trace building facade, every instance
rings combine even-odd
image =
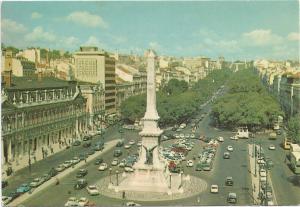
[[[3,75],[2,89],[1,93],[2,101],[2,112],[1,116],[2,126],[1,140],[2,144],[2,169],[5,170],[5,166],[8,165],[18,168],[19,162],[25,162],[29,166],[34,161],[41,159],[50,154],[62,150],[75,139],[82,137],[87,131],[86,100],[81,94],[79,88],[74,81],[67,82],[53,78],[48,78],[10,77],[6,77],[9,73]],[[8,81],[10,78],[11,82]]]
[[[109,57],[104,51],[98,51],[98,47],[80,47],[80,51],[76,52],[74,56],[75,60],[75,78],[80,81],[88,82],[93,83],[102,84],[105,90],[105,110],[106,114],[114,114],[116,111],[116,93],[115,70],[115,60],[113,57]]]

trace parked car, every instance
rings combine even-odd
[[[197,163],[195,170],[198,171],[202,171],[203,170],[203,166],[202,163]]]
[[[233,150],[233,148],[230,144],[228,147],[227,145],[227,150],[230,152],[234,151]]]
[[[219,136],[217,140],[220,142],[224,142],[224,138],[220,136],[220,138]]]
[[[211,187],[210,192],[213,193],[218,193],[218,188],[219,190],[218,185],[213,184],[212,186],[211,184]]]
[[[133,172],[135,170],[131,167],[125,167],[124,170],[126,172]]]
[[[84,142],[83,147],[87,148],[91,146],[91,142]]]
[[[233,186],[234,182],[233,183],[233,178],[231,176],[227,176],[225,181],[225,185],[228,186]]]
[[[79,163],[80,162],[80,158],[76,156],[75,157],[74,156],[72,160],[71,160],[73,164],[73,165]]]
[[[227,201],[229,203],[233,203],[233,204],[237,203],[237,197],[236,193],[229,192],[231,193],[228,194]]]
[[[224,152],[223,157],[225,159],[230,159],[230,153],[228,152]]]
[[[2,204],[6,205],[12,201],[12,197],[6,196],[2,196]]]
[[[74,146],[78,146],[82,143],[78,140],[75,140],[72,144]]]
[[[62,172],[65,168],[66,167],[62,164],[59,165],[54,169],[58,172]]]
[[[76,177],[79,178],[83,177],[88,174],[88,171],[85,169],[81,169],[77,172]]]
[[[270,150],[275,150],[276,148],[274,144],[270,144],[268,148]]]
[[[119,162],[117,158],[114,158],[111,164],[113,166],[119,165],[118,164]]]
[[[130,140],[129,143],[130,145],[134,145],[135,143],[135,141],[134,140]]]
[[[124,141],[123,140],[119,141],[116,145],[116,147],[122,147],[124,145]]]
[[[8,186],[8,181],[4,180],[2,180],[2,189]]]
[[[17,193],[23,193],[27,192],[32,188],[28,185],[30,184],[24,183],[22,185],[17,188]]]
[[[108,167],[106,163],[101,163],[98,169],[99,171],[103,171],[107,169]]]
[[[88,194],[93,196],[94,195],[99,195],[99,191],[96,185],[89,185],[86,189],[87,189],[87,192],[90,193]]]
[[[43,179],[43,182],[45,182],[51,179],[51,175],[46,173],[47,174],[43,174],[41,178]]]
[[[89,202],[87,198],[85,197],[81,197],[78,201],[79,206],[83,206],[81,207],[87,206]]]
[[[193,167],[193,161],[192,160],[188,160],[186,164],[187,167]]]
[[[114,157],[118,157],[122,155],[122,151],[118,149],[116,150],[114,150]]]
[[[118,166],[121,167],[125,167],[126,163],[126,159],[125,159],[121,160],[121,161]]]
[[[96,158],[95,162],[93,163],[96,165],[100,165],[103,161],[103,159],[101,158]]]
[[[32,179],[34,180],[29,184],[31,188],[37,187],[43,183],[43,180],[40,178],[34,178],[36,179]]]
[[[70,166],[74,163],[72,161],[68,160],[66,161],[62,164],[65,168],[71,167]]]
[[[230,139],[233,140],[238,140],[238,137],[236,136],[231,136]]]
[[[72,207],[79,206],[78,201],[76,197],[70,197],[67,202],[66,202],[64,206],[67,207]]]
[[[48,174],[52,177],[56,176],[58,173],[58,172],[55,168],[51,168],[51,169]]]
[[[141,206],[141,205],[137,203],[130,201],[132,202],[128,202],[127,201],[126,206]]]
[[[127,144],[123,147],[126,149],[132,148],[131,147],[131,145],[127,145]]]
[[[75,185],[74,184],[74,189],[78,190],[83,188],[87,186],[87,181],[84,179],[81,179],[77,180],[77,181]]]

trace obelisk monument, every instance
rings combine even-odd
[[[150,50],[147,56],[147,103],[146,112],[143,118],[143,130],[139,133],[142,138],[142,144],[139,159],[134,165],[133,167],[135,171],[131,174],[124,180],[119,184],[118,190],[136,191],[155,192],[169,192],[169,184],[167,180],[168,175],[168,170],[166,164],[159,156],[159,137],[163,132],[158,126],[158,122],[159,118],[156,107],[156,100],[155,59],[155,55],[154,51]]]

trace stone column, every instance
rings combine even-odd
[[[12,157],[11,146],[11,141],[12,137],[9,136],[7,142],[8,140],[7,145],[7,153],[8,161],[10,161]]]

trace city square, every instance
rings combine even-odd
[[[300,83],[299,44],[298,21],[295,17],[297,2],[277,2],[264,13],[253,17],[264,29],[253,29],[253,25],[242,25],[243,19],[248,19],[247,12],[266,8],[271,2],[148,2],[57,2],[2,2],[2,14],[1,117],[1,154],[2,206],[161,206],[267,206],[300,205]],[[289,17],[281,18],[278,25],[272,14],[283,9],[290,9]],[[199,30],[194,28],[201,18],[208,18],[211,23]],[[137,34],[124,37],[118,36],[132,30],[133,24]],[[227,16],[227,9],[237,9],[237,13]],[[227,31],[231,24],[235,25],[234,35]],[[219,25],[219,17],[224,18],[224,25]],[[204,28],[216,26],[215,32]],[[283,32],[278,30],[279,25],[287,29]],[[288,26],[282,23],[288,20],[292,23]],[[175,15],[180,7],[182,15]],[[280,47],[290,52],[279,52]],[[139,19],[134,15],[144,13]],[[211,16],[208,11],[214,13],[216,17]],[[225,40],[219,34],[222,30]],[[180,38],[188,34],[188,39]]]

